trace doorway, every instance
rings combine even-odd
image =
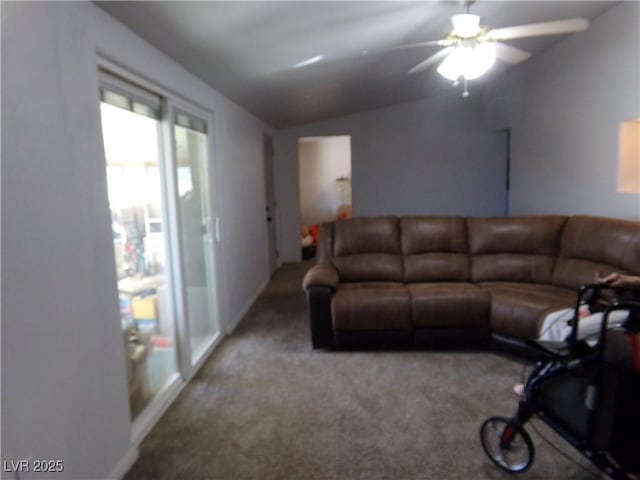
[[[314,258],[316,250],[318,232],[320,223],[346,219],[352,217],[352,185],[351,136],[346,135],[338,136],[304,137],[298,140],[299,183],[300,199],[300,220],[301,224],[300,237],[302,260]]]

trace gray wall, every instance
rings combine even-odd
[[[275,147],[278,205],[278,241],[283,261],[295,261],[300,259],[299,233],[299,201],[297,143],[299,137],[322,135],[352,135],[352,187],[354,216],[430,214],[483,215],[499,215],[505,213],[506,152],[504,135],[491,131],[485,121],[484,107],[480,93],[467,99],[460,97],[460,89],[452,89],[451,95],[371,111],[276,132]]]
[[[117,310],[109,214],[105,206],[107,196],[101,144],[95,60],[86,40],[90,37],[86,5],[70,8],[54,4],[4,3],[2,11],[2,460],[47,458],[64,460],[65,471],[59,478],[104,478],[131,446],[123,345]]]
[[[567,37],[546,52],[533,58],[512,74],[495,84],[494,90],[487,100],[493,126],[512,126],[511,191],[512,214],[542,214],[547,213],[600,215],[634,219],[640,219],[640,195],[616,193],[618,146],[618,130],[620,122],[640,117],[640,2],[622,2],[595,19],[587,31]]]
[[[262,135],[266,126],[178,66],[91,3],[4,3],[2,7],[2,450],[2,460],[41,458],[64,460],[65,470],[58,478],[89,479],[105,478],[133,454],[125,373],[124,350],[120,328],[100,123],[96,50],[140,74],[186,96],[214,112],[215,153],[220,177],[218,199],[221,209],[223,268],[222,290],[224,321],[233,325],[268,278],[262,154]]]

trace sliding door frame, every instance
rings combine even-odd
[[[226,323],[223,318],[222,298],[224,288],[219,226],[219,194],[214,132],[214,113],[179,94],[139,75],[99,52],[96,58],[99,86],[103,84],[103,74],[115,77],[138,88],[151,92],[161,97],[161,114],[160,121],[161,145],[163,158],[161,162],[162,174],[162,192],[164,199],[165,216],[168,222],[167,244],[167,268],[171,290],[169,310],[175,322],[177,337],[176,353],[179,373],[166,385],[159,395],[155,396],[137,417],[132,421],[131,432],[133,444],[139,444],[149,432],[221,341]],[[209,198],[209,206],[214,225],[213,230],[215,290],[215,313],[218,323],[218,331],[196,364],[192,364],[189,343],[189,328],[186,316],[186,295],[184,283],[184,263],[182,257],[182,242],[178,214],[178,193],[176,173],[177,158],[174,131],[174,117],[176,109],[190,113],[207,123],[207,150]]]

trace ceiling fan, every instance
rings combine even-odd
[[[453,28],[445,39],[402,45],[372,52],[363,50],[363,54],[393,51],[420,47],[437,46],[444,47],[409,70],[409,75],[423,71],[441,62],[436,71],[446,78],[453,81],[456,87],[461,80],[465,82],[463,96],[469,96],[467,82],[483,75],[491,68],[497,58],[507,63],[516,64],[528,59],[531,55],[525,51],[506,44],[501,41],[520,38],[564,34],[583,31],[589,27],[588,19],[578,18],[491,29],[480,24],[480,16],[469,12],[469,8],[473,2],[466,2],[466,13],[454,14],[451,19]]]

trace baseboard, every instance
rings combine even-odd
[[[132,445],[129,449],[121,459],[112,471],[106,478],[106,480],[121,480],[127,473],[135,463],[139,456],[139,451],[136,445]]]
[[[187,383],[191,381],[194,375],[196,375],[199,370],[208,360],[214,351],[219,345],[225,337],[220,331],[216,335],[198,361],[194,366],[191,374],[189,378]]]
[[[266,279],[249,301],[245,305],[240,311],[229,325],[227,325],[226,331],[226,335],[232,334],[253,305],[266,287],[270,279]]]
[[[160,395],[156,395],[151,401],[132,423],[132,442],[136,445],[140,445],[144,439],[157,423],[158,421],[175,400],[188,383],[188,381],[184,381],[180,376],[176,374],[169,384],[165,387]]]

